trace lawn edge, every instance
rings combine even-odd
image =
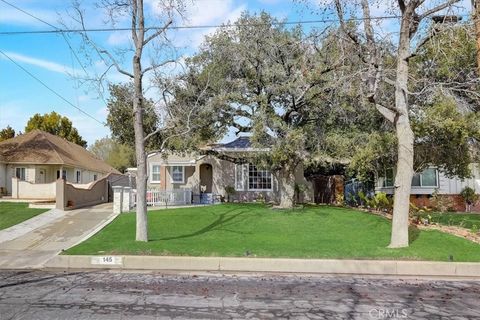
[[[43,269],[60,269],[65,270],[76,269],[134,270],[191,272],[195,271],[236,273],[251,272],[278,273],[325,274],[383,275],[388,276],[457,277],[480,278],[480,263],[470,262],[405,261],[397,260],[348,260],[326,259],[245,258],[225,257],[190,257],[168,256],[104,256],[111,257],[111,261],[104,262],[103,256],[64,255],[66,256],[57,256],[48,261],[43,265]]]

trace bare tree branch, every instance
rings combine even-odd
[[[158,36],[164,33],[173,22],[173,21],[171,18],[164,26],[151,35],[146,38],[143,42],[143,45],[145,45]],[[148,30],[147,28],[146,31]]]
[[[459,2],[461,0],[449,0],[431,9],[426,11],[423,13],[419,15],[419,19],[422,20],[430,15],[449,7],[455,3]]]

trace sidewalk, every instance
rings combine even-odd
[[[3,242],[9,241],[24,235],[34,230],[44,226],[51,223],[56,220],[61,218],[65,216],[65,212],[56,209],[52,209],[20,223],[6,229],[0,231],[0,248],[2,247],[1,244]]]
[[[103,204],[89,208],[80,209],[64,212],[52,212],[37,224],[37,228],[27,230],[25,226],[21,227],[19,231],[22,235],[0,243],[0,269],[21,269],[38,268],[62,251],[75,245],[92,236],[116,217],[112,209],[112,203],[108,204]],[[35,223],[29,227],[33,228]]]

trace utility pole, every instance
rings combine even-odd
[[[472,0],[472,6],[473,18],[475,26],[476,37],[477,49],[477,70],[479,78],[480,76],[480,0]]]

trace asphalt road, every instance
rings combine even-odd
[[[480,282],[460,281],[409,280],[350,277],[265,276],[175,275],[97,272],[53,273],[36,271],[28,272],[0,272],[0,319],[206,319],[480,319]]]

